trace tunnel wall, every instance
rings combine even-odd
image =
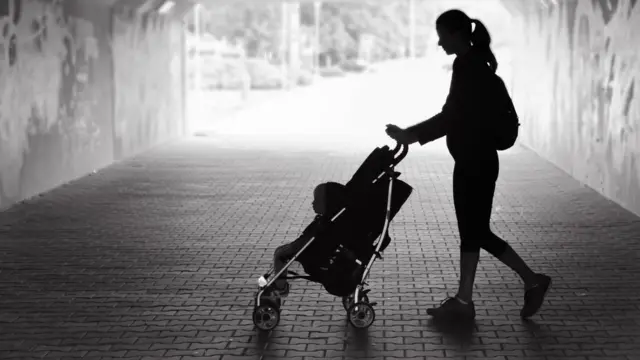
[[[538,1],[522,0],[519,14],[519,36],[518,46],[513,53],[514,68],[512,88],[514,100],[522,118],[522,143],[552,162],[580,181],[640,216],[640,46],[640,5],[630,0],[609,1],[575,0],[558,1],[555,7],[533,7]]]
[[[121,157],[128,157],[175,136],[181,133],[184,127],[182,120],[182,48],[183,40],[181,26],[165,18],[149,18],[131,17],[124,14],[116,14],[113,19],[113,53],[115,104],[115,140],[117,155]]]
[[[0,121],[0,208],[5,208],[19,201],[48,190],[182,134],[183,125],[182,108],[181,62],[182,36],[178,24],[127,14],[115,14],[99,2],[76,0],[57,2],[34,0],[0,0]]]

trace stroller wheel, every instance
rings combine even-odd
[[[348,311],[348,317],[350,324],[359,329],[365,329],[369,327],[374,322],[375,318],[375,313],[372,306],[367,303],[360,302],[351,306]]]
[[[345,310],[346,311],[348,311],[355,302],[354,301],[353,294],[349,295],[342,298],[342,303]],[[369,301],[369,300],[366,294],[360,297],[360,302],[367,303],[368,305]]]
[[[279,323],[280,317],[280,313],[277,304],[271,301],[265,301],[263,300],[261,305],[255,308],[253,314],[253,321],[255,326],[259,329],[263,331],[269,331],[274,329]]]

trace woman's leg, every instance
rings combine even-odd
[[[509,244],[492,232],[487,237],[488,240],[483,245],[483,249],[484,249],[495,257],[504,264],[517,273],[524,283],[527,288],[536,282],[536,275],[534,271],[530,269],[526,263],[515,251]]]
[[[474,200],[470,207],[474,208],[470,211],[474,219],[473,228],[468,231],[470,236],[474,237],[474,241],[483,249],[495,257],[516,272],[522,279],[525,284],[529,284],[535,281],[535,274],[520,257],[509,244],[491,231],[490,223],[496,183],[489,178],[488,181],[480,181],[475,183],[472,190],[474,195],[468,196]]]
[[[474,188],[474,196],[469,196],[474,200],[472,213],[475,214],[474,219],[478,219],[478,221],[469,232],[478,237],[477,241],[482,248],[491,254],[519,275],[525,285],[525,297],[524,306],[521,311],[521,316],[526,317],[531,316],[538,311],[550,286],[551,280],[548,276],[541,274],[536,274],[509,244],[491,231],[490,222],[493,200],[495,192],[495,181],[487,182],[479,181]],[[466,296],[471,293],[473,284],[461,283],[461,288],[459,292],[462,296]]]
[[[481,247],[491,253],[503,252],[508,245],[501,239],[492,234],[490,224],[495,186],[499,171],[499,160],[496,152],[483,161],[469,166],[459,167],[457,174],[454,170],[454,197],[459,198],[455,204],[461,242],[461,278],[458,293],[458,297],[467,302],[472,302],[473,286]]]
[[[491,231],[488,240],[482,247],[489,252],[504,264],[510,268],[520,276],[525,285],[524,307],[521,310],[521,316],[526,318],[534,315],[539,310],[550,287],[551,283],[551,278],[547,275],[535,273],[510,245],[496,235]]]
[[[465,175],[462,169],[457,166],[454,170],[454,185],[453,189],[454,205],[458,224],[458,228],[461,241],[460,248],[460,275],[458,291],[456,296],[461,300],[468,303],[472,303],[473,287],[480,255],[480,244],[474,241],[473,226],[474,221],[477,222],[477,218],[474,218],[473,208],[476,202],[473,195],[473,185]]]
[[[470,190],[470,184],[465,177],[463,170],[458,164],[454,167],[453,182],[453,192],[454,204],[459,231],[461,239],[460,252],[460,275],[458,292],[454,298],[449,298],[439,307],[428,309],[427,313],[432,316],[437,317],[448,317],[453,316],[461,318],[475,318],[475,309],[472,299],[472,293],[477,267],[479,261],[480,245],[473,241],[473,237],[468,236],[472,228],[473,214],[471,210],[474,199],[469,197],[473,194]]]

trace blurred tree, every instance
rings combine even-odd
[[[281,16],[279,3],[255,3],[235,2],[218,4],[208,10],[208,31],[217,38],[226,38],[231,41],[243,43],[248,56],[253,57],[268,55],[266,53],[277,55],[280,44],[280,26]]]
[[[322,58],[331,58],[332,64],[354,59],[358,53],[358,45],[362,35],[367,34],[374,37],[377,48],[373,51],[377,56],[376,60],[381,60],[406,56],[408,52],[409,40],[409,0],[390,0],[386,1],[331,2],[323,3],[321,15],[320,43]],[[225,37],[231,41],[242,41],[249,57],[262,56],[270,54],[277,58],[279,54],[281,23],[280,3],[261,3],[236,1],[232,3],[219,3],[208,9],[208,31],[218,38]],[[430,44],[434,18],[433,5],[429,0],[416,0],[417,54],[423,55]],[[314,14],[314,3],[305,2],[300,5],[300,19],[303,26],[313,27],[315,23]]]

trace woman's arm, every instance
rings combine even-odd
[[[408,134],[407,136],[411,141],[411,143],[418,142],[422,145],[440,138],[446,136],[452,126],[459,125],[453,121],[458,118],[463,118],[477,110],[477,105],[483,101],[480,97],[483,95],[480,90],[479,86],[486,82],[485,76],[486,70],[474,62],[466,63],[461,64],[454,62],[450,90],[445,103],[442,108],[441,112],[437,114],[429,119],[410,127],[405,130]]]
[[[409,145],[418,142],[422,145],[446,135],[446,125],[447,127],[446,117],[441,113],[429,119],[405,129],[403,129],[395,125],[389,124],[388,123],[386,132],[390,137],[403,144]]]
[[[426,120],[405,129],[406,135],[411,144],[417,142],[424,146],[427,143],[441,138],[447,135],[448,129],[451,123],[450,119],[455,114],[453,101],[457,87],[455,82],[456,78],[454,73],[451,82],[450,91],[446,101],[442,108],[441,112]]]
[[[447,134],[447,128],[449,124],[447,113],[443,112],[442,111],[429,119],[410,127],[405,130],[408,134],[408,137],[411,143],[419,142],[420,146],[443,137]]]

